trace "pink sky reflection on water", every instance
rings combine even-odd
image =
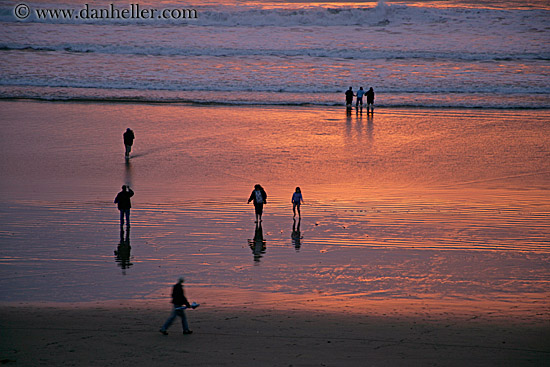
[[[215,299],[220,292],[261,292],[283,298],[336,300],[441,300],[447,302],[504,302],[542,307],[541,300],[548,296],[549,256],[548,197],[549,163],[547,111],[380,110],[372,117],[335,108],[200,107],[169,105],[2,102],[2,187],[0,219],[2,223],[2,277],[3,301],[38,299],[65,301],[126,298],[161,299],[175,278],[183,273],[201,297]],[[117,266],[113,253],[119,241],[118,214],[112,200],[124,182],[136,190],[130,236],[132,266],[123,270]],[[253,207],[245,203],[255,183],[262,183],[269,195],[262,231],[265,251],[254,257]],[[296,243],[297,225],[292,218],[290,199],[296,185],[301,187],[306,201]],[[124,164],[121,134],[127,126],[135,129],[136,141],[129,164]]]

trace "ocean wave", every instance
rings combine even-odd
[[[550,11],[542,9],[528,10],[477,9],[473,8],[446,8],[424,7],[387,4],[383,0],[373,7],[359,6],[329,6],[325,5],[284,8],[271,8],[267,9],[260,5],[254,6],[200,6],[194,7],[198,14],[197,19],[69,19],[57,18],[39,19],[33,9],[58,9],[64,7],[59,5],[47,5],[39,3],[27,3],[31,11],[29,17],[23,20],[18,20],[14,15],[14,5],[0,5],[0,22],[27,22],[77,24],[87,23],[100,25],[109,24],[125,25],[142,24],[154,25],[158,24],[182,26],[194,25],[199,26],[234,27],[258,27],[275,26],[279,27],[318,26],[328,27],[337,26],[351,26],[384,27],[398,25],[421,24],[442,24],[447,25],[466,22],[475,25],[491,23],[497,26],[502,25],[504,20],[524,20],[535,26],[540,25],[544,30],[544,25],[547,21]],[[66,8],[73,9],[77,12],[83,8],[73,5]],[[173,5],[172,8],[181,8],[181,5]],[[167,4],[164,8],[170,8]],[[96,8],[108,8],[106,6]]]
[[[415,50],[379,50],[342,48],[338,49],[312,48],[287,49],[263,48],[220,48],[164,47],[140,47],[117,45],[87,44],[64,43],[45,46],[20,43],[0,43],[0,51],[50,52],[93,53],[116,55],[163,56],[168,57],[172,56],[193,57],[203,56],[220,57],[301,57],[370,60],[397,60],[401,59],[414,60],[492,61],[523,61],[527,60],[540,61],[550,61],[550,51],[544,50],[537,52],[510,53],[504,52],[479,52]]]
[[[222,85],[213,80],[211,84],[194,84],[166,83],[164,79],[154,80],[97,80],[51,79],[28,77],[19,77],[15,79],[0,78],[0,88],[8,89],[29,88],[35,89],[46,88],[66,88],[74,90],[94,90],[103,91],[108,94],[120,91],[133,91],[137,93],[216,93],[264,93],[306,95],[321,95],[329,93],[343,94],[348,85],[344,84],[335,86],[327,84],[302,84],[291,85],[289,82],[254,84],[244,82]],[[461,87],[451,84],[433,84],[418,82],[414,83],[385,85],[384,89],[385,93],[419,95],[424,94],[445,96],[446,95],[484,95],[484,94],[517,96],[530,95],[550,96],[550,87],[546,85],[525,85],[521,84],[509,85],[482,84],[472,88]],[[367,83],[362,83],[366,86],[371,86]]]

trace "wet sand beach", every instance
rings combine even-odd
[[[549,114],[548,110],[380,109],[373,116],[329,107],[196,106],[168,104],[1,101],[0,206],[0,297],[1,359],[12,365],[176,365],[184,362],[198,365],[457,366],[538,366],[548,362],[550,246],[548,185],[550,181]],[[170,311],[170,286],[184,274],[189,300],[201,303],[200,309],[187,312],[194,335],[182,336],[177,321],[164,337],[157,330]],[[114,197],[124,183],[133,188],[131,229],[120,231]],[[261,228],[254,224],[254,209],[246,201],[255,183],[261,183],[269,195]],[[295,187],[300,185],[304,198],[301,220],[293,220],[290,200]],[[137,134],[130,161],[125,162],[122,133],[129,126]]]

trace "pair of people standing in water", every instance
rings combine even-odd
[[[263,211],[263,207],[267,202],[267,195],[265,191],[261,185],[256,184],[248,200],[248,204],[252,201],[254,203],[256,218],[256,223],[261,222]],[[303,202],[303,198],[302,196],[300,187],[296,187],[295,191],[293,194],[291,201],[293,205],[293,209],[294,217],[296,216],[296,210],[301,218],[300,206]]]
[[[372,87],[367,91],[363,90],[363,86],[354,94],[352,87],[348,87],[350,88],[345,92],[346,100],[346,105],[348,109],[352,109],[353,97],[357,97],[356,102],[356,108],[363,108],[363,97],[366,96],[367,114],[369,113],[369,107],[372,114],[374,110],[374,103],[375,95],[374,91]]]

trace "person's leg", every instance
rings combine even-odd
[[[120,226],[123,227],[124,223],[124,210],[121,209],[120,212]]]
[[[296,207],[297,205],[294,201],[293,204],[293,215],[295,218],[296,214]]]
[[[127,227],[130,227],[130,209],[126,209],[125,212],[126,219],[126,223]]]
[[[297,204],[296,206],[297,208],[299,218],[300,216],[301,218],[300,205],[301,204]]]
[[[260,220],[261,221],[262,214],[263,210],[263,204],[255,204],[256,221],[258,224]]]
[[[161,332],[163,332],[167,330],[170,327],[177,315],[177,310],[174,308],[172,311],[171,315],[169,317],[161,328]]]
[[[178,310],[178,314],[181,318],[182,324],[182,329],[184,333],[189,333],[190,331],[188,323],[186,316],[186,314],[184,310]]]

